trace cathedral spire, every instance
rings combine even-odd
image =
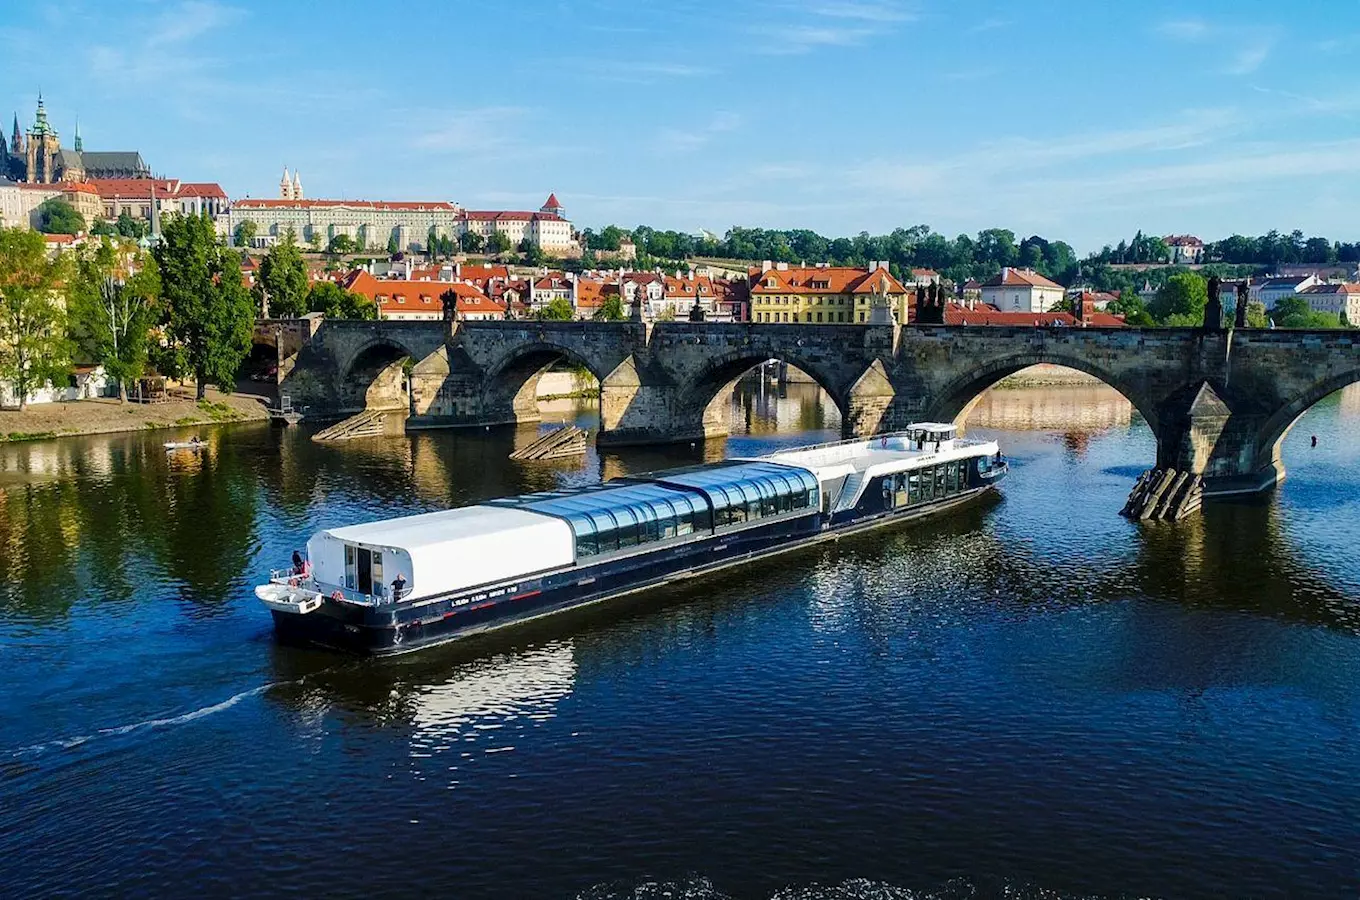
[[[13,131],[10,146],[11,153],[17,156],[23,155],[25,149],[23,135],[21,131],[16,111],[14,115]]]
[[[77,152],[83,151],[83,145],[80,130],[78,116],[75,123],[74,143],[73,149]]]

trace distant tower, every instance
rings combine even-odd
[[[565,209],[560,203],[554,192],[552,193],[539,212],[555,215],[561,218],[565,218]]]
[[[293,176],[292,199],[296,200],[300,200],[304,199],[304,195],[302,185],[300,179],[300,173],[295,169]]]
[[[25,154],[24,134],[21,132],[16,111],[14,118],[12,136],[10,144],[10,151],[13,156],[22,158]]]
[[[279,185],[280,189],[280,199],[287,200],[294,199],[293,194],[293,184],[286,165],[283,170],[283,174]]]
[[[28,183],[48,184],[56,181],[55,162],[59,149],[59,138],[56,131],[47,120],[43,99],[39,93],[35,122],[28,134],[26,153],[26,179]]]
[[[78,117],[75,126],[74,143],[73,150],[78,153],[83,151],[83,144],[80,132]]]

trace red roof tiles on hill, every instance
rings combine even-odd
[[[862,268],[845,267],[791,267],[787,269],[772,269],[762,273],[759,268],[750,269],[751,294],[757,296],[783,293],[816,294],[871,293],[875,291],[882,293],[906,293],[907,289],[883,267],[871,273]]]
[[[1071,313],[1054,311],[1039,313],[1015,311],[1001,311],[989,304],[971,308],[952,302],[945,307],[945,325],[1060,327],[1077,327],[1082,324]],[[1123,327],[1125,322],[1123,317],[1095,311],[1084,324],[1093,327]]]
[[[1000,273],[983,283],[982,287],[1023,286],[1039,288],[1050,288],[1062,290],[1062,286],[1032,270],[1006,267]]]
[[[292,207],[307,208],[343,207],[353,209],[366,209],[378,211],[444,211],[457,212],[458,208],[453,204],[446,202],[395,202],[381,201],[335,200],[242,199],[235,202],[235,207],[242,209],[288,208]]]

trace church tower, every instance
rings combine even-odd
[[[285,200],[290,200],[295,199],[293,195],[293,183],[290,177],[290,173],[285,165],[279,186],[280,190],[280,199]]]
[[[304,195],[300,179],[300,173],[295,170],[293,176],[292,199],[297,200],[304,200]]]
[[[74,143],[73,150],[78,153],[83,151],[83,144],[80,132],[78,117],[75,126]]]
[[[23,133],[21,132],[16,112],[14,116],[12,136],[10,144],[10,151],[13,156],[22,158],[25,154],[25,149]]]
[[[26,152],[26,179],[27,183],[49,184],[57,180],[55,170],[56,158],[60,148],[58,134],[47,120],[43,99],[39,93],[35,123],[28,133]]]

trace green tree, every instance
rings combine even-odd
[[[257,288],[262,294],[261,313],[278,318],[290,318],[300,316],[305,310],[308,285],[306,268],[294,234],[290,229],[283,241],[274,245],[260,263]]]
[[[154,252],[161,275],[169,335],[174,342],[175,353],[169,360],[178,370],[191,372],[197,383],[197,397],[203,400],[208,382],[213,382],[226,393],[232,389],[236,372],[250,351],[254,316],[253,302],[242,282],[238,255],[218,243],[212,221],[208,216],[169,216],[163,225],[161,239]]]
[[[627,317],[619,294],[612,294],[606,298],[601,306],[591,318],[602,321],[621,321]]]
[[[545,307],[539,313],[539,318],[547,320],[568,321],[574,318],[574,311],[569,300],[561,297],[556,297]]]
[[[90,234],[95,236],[108,237],[117,236],[118,232],[115,225],[99,217],[90,227]]]
[[[144,252],[102,243],[92,248],[87,247],[78,258],[76,274],[70,293],[69,310],[81,349],[88,358],[103,365],[106,373],[117,382],[120,401],[127,402],[127,384],[140,378],[146,367],[151,330],[155,322],[160,291],[159,274],[154,261]]]
[[[243,220],[236,228],[233,236],[235,245],[239,247],[245,247],[249,246],[256,236],[258,232],[257,224],[253,221],[249,220]]]
[[[78,235],[86,230],[85,218],[68,202],[59,198],[51,198],[38,206],[39,218],[38,231],[49,234],[57,234]]]
[[[328,245],[328,252],[334,255],[340,255],[355,252],[355,243],[349,236],[342,234],[336,234],[330,241]]]
[[[116,224],[117,232],[120,236],[133,239],[139,239],[145,236],[147,232],[147,225],[133,218],[125,208],[119,215]]]
[[[1277,327],[1286,328],[1319,329],[1338,328],[1342,325],[1337,314],[1315,311],[1311,308],[1305,298],[1298,296],[1291,296],[1280,299],[1268,315]]]
[[[1269,318],[1267,312],[1263,303],[1258,301],[1254,302],[1249,302],[1247,308],[1247,326],[1253,328],[1267,328],[1269,325]]]
[[[377,318],[377,308],[373,301],[363,295],[347,291],[332,281],[319,281],[313,285],[307,296],[307,307],[309,311],[321,313],[329,318],[373,320]]]
[[[1107,308],[1108,313],[1125,316],[1126,325],[1138,327],[1149,327],[1156,324],[1152,317],[1148,312],[1142,297],[1136,292],[1130,288],[1126,288],[1116,301],[1111,302]]]
[[[396,233],[392,233],[387,241],[386,250],[389,255],[394,255],[399,252]]]
[[[521,244],[521,252],[527,265],[534,266],[539,266],[545,261],[545,254],[539,246],[526,238]]]
[[[0,228],[0,380],[8,384],[17,398],[20,410],[26,409],[29,395],[50,381],[64,382],[70,371],[70,347],[65,314],[58,291],[65,278],[67,262],[63,255],[49,260],[44,240],[39,233],[23,229]]]
[[[314,252],[319,252],[322,246],[322,237],[320,232],[314,226],[307,240],[310,249]]]
[[[504,232],[496,231],[489,238],[486,243],[487,250],[491,253],[497,255],[503,254],[511,250],[512,244],[509,238]]]
[[[1184,272],[1170,277],[1158,291],[1148,310],[1151,315],[1160,322],[1166,323],[1171,317],[1176,316],[1179,323],[1201,324],[1208,298],[1206,280],[1196,274],[1191,272]]]
[[[482,236],[472,231],[467,231],[462,234],[459,239],[461,248],[465,253],[480,253],[484,248],[485,242]]]

